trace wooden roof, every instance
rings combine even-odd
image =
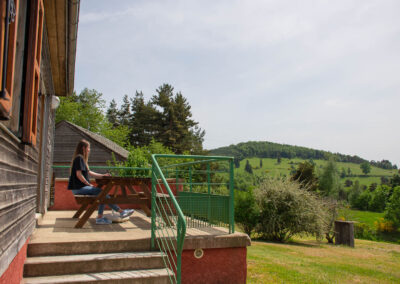
[[[77,35],[80,1],[78,0],[44,0],[45,19],[50,52],[52,75],[54,82],[55,95],[60,96],[67,96],[72,94],[74,87],[75,63],[76,55]]]
[[[125,149],[112,141],[98,134],[92,132],[86,129],[67,121],[62,121],[56,124],[56,139],[58,135],[63,135],[62,133],[58,133],[57,130],[62,128],[66,126],[67,127],[92,143],[95,142],[99,146],[105,148],[109,152],[113,152],[117,155],[124,160],[128,158],[129,152]],[[75,148],[77,144],[70,146]]]

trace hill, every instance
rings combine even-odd
[[[292,159],[282,158],[280,163],[278,163],[276,158],[246,158],[240,162],[240,167],[235,169],[235,173],[245,173],[245,166],[248,160],[252,168],[253,173],[258,176],[265,174],[273,176],[280,175],[290,175],[291,171],[297,168],[299,163],[305,161],[305,159],[294,158]],[[397,173],[396,169],[389,170],[380,168],[373,166],[371,167],[371,171],[368,175],[364,175],[361,170],[359,164],[346,162],[338,162],[336,164],[339,171],[341,184],[345,184],[346,179],[353,181],[358,180],[360,184],[368,186],[373,183],[381,184],[381,178],[384,177],[388,179]],[[325,160],[314,160],[317,176],[321,173],[327,161]]]
[[[233,156],[238,159],[241,160],[249,158],[283,158],[292,159],[296,158],[306,160],[312,159],[315,160],[326,160],[333,156],[337,162],[351,163],[360,164],[364,162],[368,162],[372,165],[379,168],[391,170],[392,169],[397,169],[397,166],[392,164],[389,160],[375,161],[369,161],[356,155],[346,155],[338,153],[334,153],[327,151],[313,149],[305,147],[288,145],[286,144],[281,144],[265,141],[250,141],[210,150],[210,154],[215,155]]]

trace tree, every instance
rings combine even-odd
[[[327,163],[324,168],[322,174],[319,178],[319,188],[322,193],[326,196],[337,196],[338,191],[340,186],[338,172],[335,161],[334,161],[332,157]]]
[[[281,162],[281,157],[279,151],[277,154],[277,163],[280,164]]]
[[[264,239],[284,242],[296,234],[313,234],[319,237],[323,235],[326,230],[326,223],[327,217],[323,205],[313,193],[308,190],[301,189],[299,183],[288,178],[265,178],[255,191],[255,196],[256,202],[260,211],[259,223],[256,230]]]
[[[85,88],[79,95],[74,94],[69,97],[62,97],[59,108],[56,111],[56,123],[63,120],[66,120],[91,131],[99,134],[109,139],[122,146],[125,146],[128,141],[127,137],[128,133],[127,126],[115,126],[103,115],[103,110],[105,102],[102,98],[102,94],[96,91]]]
[[[260,169],[262,169],[263,165],[262,159],[260,159]]]
[[[112,125],[112,127],[116,127],[120,125],[119,118],[119,112],[117,108],[117,104],[114,99],[112,99],[106,113],[106,116],[108,120]]]
[[[304,188],[314,191],[317,189],[318,185],[318,180],[315,174],[315,170],[314,165],[307,161],[306,161],[299,164],[298,167],[292,176],[292,180],[298,181],[299,182],[301,187]]]
[[[56,123],[62,120],[66,120],[71,122],[84,128],[96,133],[99,133],[100,126],[104,121],[103,109],[105,102],[102,98],[102,94],[93,89],[91,90],[86,88],[78,95],[74,94],[69,97],[62,97],[59,108],[56,111]]]
[[[340,178],[345,178],[346,176],[346,172],[344,168],[342,167],[340,175]]]
[[[248,159],[247,161],[246,159],[245,171],[251,174],[253,174],[253,171],[251,166]]]
[[[371,171],[371,167],[370,163],[366,162],[364,162],[360,164],[360,167],[363,173],[366,175]]]
[[[159,123],[156,131],[156,135],[155,139],[175,152],[180,154],[186,151],[193,153],[203,152],[202,145],[204,139],[205,131],[198,127],[198,122],[195,122],[192,118],[191,107],[184,96],[179,92],[174,95],[172,85],[164,84],[156,90],[157,95],[153,96],[151,102],[157,109],[156,118]]]
[[[144,97],[142,92],[136,92],[135,97],[131,101],[131,118],[129,122],[130,134],[129,136],[131,145],[140,146],[144,146],[149,144],[153,138],[156,138],[160,122],[158,121],[157,112],[151,102],[145,102]]]
[[[385,210],[389,195],[390,189],[389,187],[385,185],[380,185],[382,186],[377,187],[373,193],[372,194],[371,199],[369,205],[369,210],[376,212],[382,212]]]
[[[234,162],[235,168],[239,168],[240,166],[240,162],[239,158],[235,157],[234,158]]]
[[[386,219],[393,222],[393,223],[396,228],[400,228],[400,186],[398,186],[393,189],[393,192],[389,199],[389,201],[386,208],[385,215],[385,219]]]
[[[131,115],[132,117],[130,110],[130,103],[128,95],[125,94],[123,98],[123,102],[119,111],[118,112],[118,120],[121,125],[129,125],[129,121],[131,120]]]

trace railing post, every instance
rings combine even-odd
[[[210,164],[208,161],[207,166],[207,174],[208,192],[208,217],[207,215],[208,222],[211,222],[211,181],[210,168]]]
[[[152,178],[152,185],[151,204],[151,249],[154,250],[155,250],[155,235],[156,223],[155,225],[156,211],[156,173],[154,163],[152,166],[151,176]]]
[[[235,229],[234,231],[234,170],[233,159],[231,159],[229,163],[230,167],[230,171],[229,186],[230,192],[229,203],[230,201],[229,208],[229,216],[230,224],[229,229],[230,233],[234,233]]]

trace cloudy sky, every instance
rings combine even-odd
[[[133,96],[136,90],[143,91],[146,98],[150,98],[161,84],[168,83],[187,98],[192,108],[193,117],[206,132],[204,146],[208,149],[249,141],[267,141],[302,146],[360,156],[370,160],[388,159],[400,166],[400,16],[400,1],[395,0],[287,1],[184,0],[180,1],[120,0],[116,1],[82,0],[81,4],[78,39],[75,87],[78,92],[86,87],[100,91],[108,103],[114,98],[119,104],[124,94]]]

